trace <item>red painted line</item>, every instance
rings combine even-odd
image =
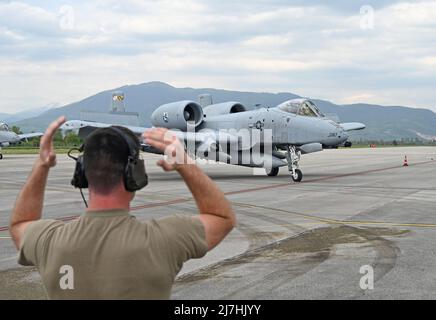
[[[350,173],[342,174],[326,177],[319,178],[308,180],[304,180],[300,183],[308,183],[334,179],[339,178],[351,176],[363,175],[365,174],[379,172],[386,171],[399,168],[402,168],[402,166],[397,166],[375,169]],[[259,187],[239,190],[225,193],[227,195],[232,195],[236,194],[252,192],[270,189],[278,188],[291,185],[288,183],[284,183],[282,184],[278,184]],[[426,164],[431,163],[436,161],[434,159],[429,161],[421,162],[409,165],[409,167],[414,166]]]
[[[142,205],[131,207],[131,211],[135,211],[147,208],[159,207],[160,206],[165,206],[173,204],[181,203],[190,201],[191,199],[192,198],[188,199],[184,198],[186,199],[177,199],[169,201],[164,202],[154,203]],[[80,215],[75,215],[73,216],[67,216],[54,219],[60,221],[61,221],[65,222],[74,220],[80,217]],[[9,228],[5,226],[6,227],[0,227],[0,232],[3,231],[7,231],[10,229]]]
[[[193,198],[179,198],[181,199],[176,199],[164,202],[155,203],[140,205],[132,207],[131,208],[132,211],[135,211],[147,208],[150,208],[164,206],[168,205],[181,203],[190,201]]]
[[[305,183],[322,181],[327,180],[351,176],[361,175],[371,173],[379,172],[400,168],[404,167],[402,166],[397,166],[399,165],[395,166],[384,168],[368,170],[354,173],[350,173],[337,175],[329,177],[326,177],[320,178],[304,181]],[[413,164],[409,165],[409,167],[414,166],[416,166],[431,163],[436,161],[434,160],[430,160],[428,161],[420,162]]]
[[[301,183],[307,183],[323,181],[328,180],[345,177],[362,175],[372,173],[386,171],[395,169],[402,168],[402,166],[397,166],[368,170],[358,172],[350,173],[343,174],[320,178],[313,179],[304,181]],[[165,206],[187,202],[193,199],[191,198],[181,198],[163,202],[146,204],[137,206],[131,207],[131,211],[137,211],[142,209]],[[271,185],[228,192],[225,193],[226,196],[244,193],[254,192],[264,190],[284,187],[291,185],[288,183],[284,183],[282,184],[277,184]],[[69,216],[58,218],[55,220],[64,221],[69,221],[77,219],[80,215],[74,216]],[[430,163],[434,163],[436,160],[430,160],[411,164],[409,164],[409,167],[427,164]],[[0,227],[0,231],[7,231],[10,229],[7,227]]]

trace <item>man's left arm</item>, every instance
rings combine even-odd
[[[44,196],[49,170],[56,165],[56,156],[53,144],[53,140],[56,130],[66,121],[65,117],[60,117],[50,125],[41,139],[39,156],[34,165],[31,173],[27,181],[21,191],[16,201],[10,221],[10,233],[17,249],[20,249],[24,233],[29,224],[40,219],[42,214]]]

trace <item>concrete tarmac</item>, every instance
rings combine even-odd
[[[224,242],[202,259],[189,261],[180,272],[173,290],[172,299],[436,299],[436,148],[426,147],[397,148],[328,150],[303,156],[300,164],[304,174],[303,183],[292,183],[286,168],[282,168],[278,177],[267,177],[258,170],[220,164],[207,164],[202,167],[211,178],[219,184],[232,202],[240,224]],[[17,253],[9,237],[7,226],[13,203],[29,172],[36,156],[26,155],[6,155],[0,163],[0,299],[45,299],[45,294],[38,274],[34,268],[21,267],[16,263]],[[155,164],[159,156],[144,155],[150,180],[149,186],[137,193],[131,212],[140,220],[161,217],[176,213],[197,214],[195,203],[178,174],[162,172]],[[65,156],[60,155],[57,166],[51,171],[46,195],[44,217],[71,221],[85,210],[79,193],[69,185],[75,164]],[[364,266],[371,266],[374,271],[374,288],[365,290],[360,286]],[[406,154],[409,167],[402,166]]]

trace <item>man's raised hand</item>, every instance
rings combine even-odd
[[[56,155],[53,144],[53,140],[55,133],[64,122],[65,124],[66,118],[63,116],[50,124],[45,133],[41,139],[40,146],[40,158],[39,160],[42,165],[48,168],[54,167],[56,164]]]
[[[186,153],[183,145],[176,136],[166,129],[164,128],[153,128],[144,132],[143,136],[146,143],[163,152],[167,159],[162,159],[157,162],[157,165],[161,166],[165,171],[172,171],[177,169],[186,164],[193,164],[195,163]]]

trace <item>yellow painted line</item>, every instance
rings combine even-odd
[[[297,224],[299,225],[316,225],[320,223],[334,224],[343,225],[379,225],[397,227],[406,227],[429,228],[436,228],[436,224],[430,223],[407,223],[384,221],[353,221],[324,218],[318,216],[305,214],[286,210],[277,208],[272,208],[244,203],[232,202],[232,204],[239,207],[254,208],[266,210],[271,211],[276,211],[290,214],[302,217],[303,218],[311,220],[316,222],[305,222]],[[260,226],[255,227],[270,227],[279,226],[277,227],[295,226],[295,224],[275,224]],[[12,238],[9,236],[0,236],[0,240],[2,239],[6,240]],[[189,201],[193,199],[187,200]]]
[[[344,224],[365,225],[384,225],[404,227],[411,227],[430,228],[436,228],[436,224],[430,224],[410,223],[399,223],[383,221],[338,221],[338,223]]]
[[[397,227],[407,227],[430,228],[436,228],[436,224],[430,223],[410,223],[406,222],[404,223],[400,222],[382,221],[352,221],[332,219],[319,217],[319,216],[304,214],[277,208],[271,208],[263,206],[253,205],[250,204],[233,202],[234,205],[242,207],[255,208],[267,210],[271,211],[275,211],[287,213],[298,216],[308,219],[320,222],[331,224],[354,225],[381,225]]]

